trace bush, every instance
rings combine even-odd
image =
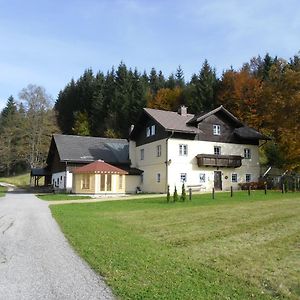
[[[167,191],[167,202],[170,202],[170,188],[168,184]]]
[[[182,190],[181,197],[180,198],[182,202],[183,200],[183,203],[186,199],[186,195],[185,186],[183,182],[182,186]]]
[[[174,202],[178,201],[178,195],[176,185],[175,187],[173,196],[173,200]]]
[[[252,190],[263,190],[265,187],[266,182],[262,181],[257,181],[259,182],[251,182],[243,183],[239,183],[240,188],[243,190],[248,190],[250,186],[251,191]]]

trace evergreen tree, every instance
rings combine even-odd
[[[175,74],[176,82],[176,86],[177,86],[181,88],[183,88],[185,84],[184,79],[184,74],[182,69],[180,65],[179,65],[176,71],[176,76]]]

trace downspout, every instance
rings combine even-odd
[[[67,191],[67,160],[65,163],[65,180],[64,184],[65,192]]]
[[[168,186],[168,140],[174,135],[174,131],[173,130],[171,134],[166,140],[166,162],[165,160],[166,168],[166,176],[165,191],[167,194]]]

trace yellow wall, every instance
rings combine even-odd
[[[125,193],[126,180],[126,176],[122,175],[122,186],[120,189],[120,175],[118,174],[110,174],[111,176],[111,191],[107,191],[107,179],[109,174],[73,174],[73,181],[72,192],[76,194],[106,194]],[[85,175],[89,175],[90,181],[89,188],[83,188],[82,183]],[[101,189],[101,175],[105,175],[105,189],[103,192]]]

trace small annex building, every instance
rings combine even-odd
[[[107,163],[102,160],[98,160],[96,161],[81,167],[72,170],[73,176],[72,193],[79,194],[106,194],[104,195],[113,194],[125,194],[126,178],[125,178],[128,172]]]

